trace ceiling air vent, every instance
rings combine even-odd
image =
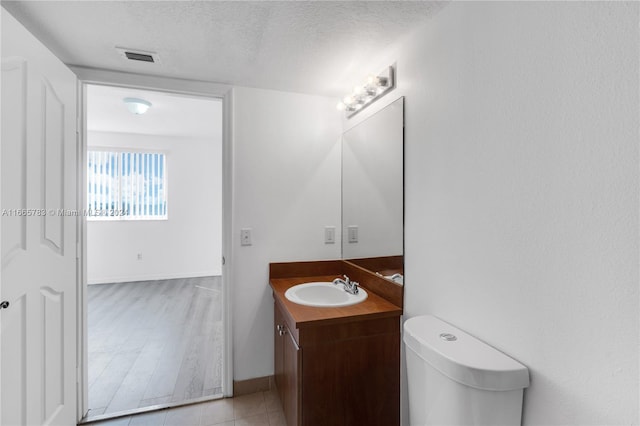
[[[134,52],[127,52],[129,51],[125,52],[126,57],[131,60],[135,60],[147,62],[155,62],[153,57],[152,55],[136,53]]]
[[[116,47],[116,49],[121,56],[126,59],[135,61],[144,62],[155,63],[159,62],[159,58],[157,53],[153,52],[136,49],[132,49],[119,47]]]

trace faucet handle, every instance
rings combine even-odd
[[[344,279],[347,284],[349,284],[351,282],[349,278],[346,274],[343,274]]]

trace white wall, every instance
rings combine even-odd
[[[530,369],[531,385],[524,395],[524,425],[603,425],[638,424],[639,349],[638,256],[638,120],[639,114],[638,3],[572,2],[525,3],[521,2],[452,2],[400,47],[375,63],[381,67],[397,60],[398,88],[389,100],[406,95],[406,248],[405,317],[431,313],[471,333],[524,363]]]
[[[273,374],[273,300],[268,281],[268,263],[282,261],[334,259],[340,258],[340,244],[324,244],[324,226],[336,226],[336,241],[340,242],[340,117],[335,108],[335,99],[322,97],[247,88],[235,88],[233,96],[234,191],[232,289],[234,300],[233,306],[234,380],[241,380]],[[240,228],[252,228],[253,246],[240,246]]]
[[[168,221],[88,221],[87,255],[89,284],[99,283],[216,275],[221,274],[221,156],[221,119],[211,121],[217,128],[216,137],[209,140],[99,132],[88,132],[88,146],[157,149],[167,152],[168,193]],[[137,260],[137,253],[142,253],[142,260]],[[219,114],[221,118],[221,109],[218,105]]]
[[[353,86],[368,72],[397,61],[398,88],[344,126],[348,128],[401,95],[406,95],[405,223],[406,227],[405,304],[406,317],[432,312],[520,360],[530,368],[532,384],[525,394],[524,425],[595,424],[638,424],[638,145],[638,3],[557,3],[451,3],[401,46],[354,75]],[[339,227],[339,148],[335,118],[335,100],[237,87],[234,96],[234,181],[233,254],[234,374],[236,381],[273,373],[271,293],[267,281],[269,261],[338,258],[340,245],[327,246],[321,241],[324,224]],[[254,246],[239,247],[239,228],[253,227]]]

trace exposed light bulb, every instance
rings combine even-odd
[[[351,94],[344,97],[342,102],[337,105],[337,108],[346,112],[349,118],[357,112],[375,101],[389,91],[395,87],[394,69],[391,66],[377,75],[369,75],[366,79],[365,84],[354,87]]]
[[[377,95],[378,88],[374,86],[368,85],[364,88],[366,96],[373,96]]]

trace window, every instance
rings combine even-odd
[[[162,153],[155,153],[124,151],[88,150],[88,198],[88,210],[87,214],[89,219],[130,220],[140,220],[167,219],[167,207],[166,156]]]

